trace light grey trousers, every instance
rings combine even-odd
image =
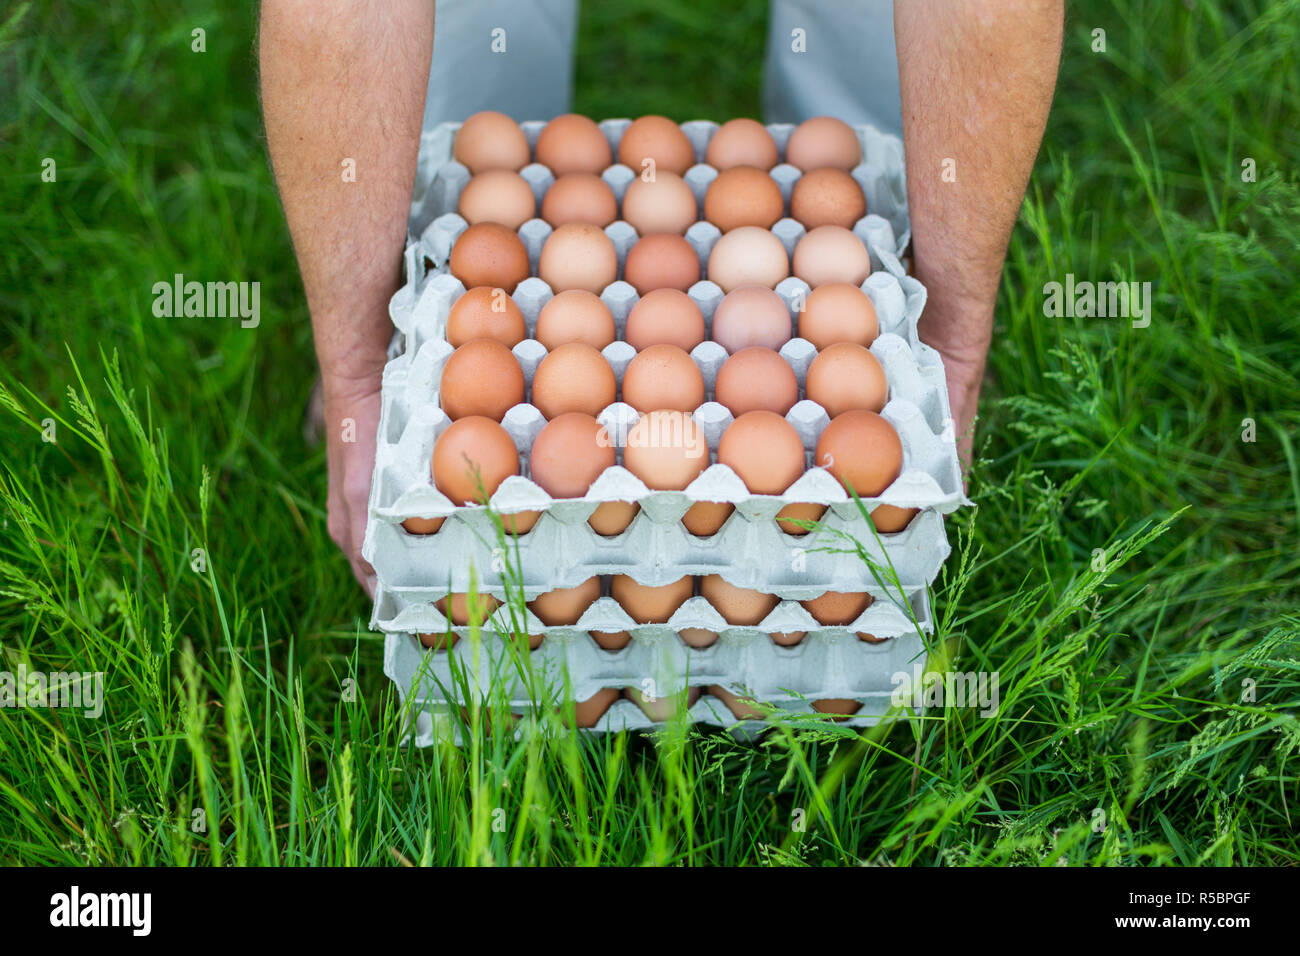
[[[519,120],[544,120],[570,110],[573,52],[577,20],[577,0],[437,0],[434,50],[424,124],[426,130],[443,121],[460,120],[482,109],[501,110]],[[763,98],[766,122],[798,122],[811,116],[832,115],[851,123],[869,123],[901,137],[899,81],[893,31],[892,0],[771,0]],[[682,81],[692,86],[704,78],[689,77]],[[692,116],[677,119],[730,119]]]

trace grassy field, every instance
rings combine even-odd
[[[56,709],[0,710],[0,863],[317,864],[495,863],[1256,865],[1300,862],[1300,461],[1300,171],[1300,1],[1071,3],[1058,99],[1006,269],[969,493],[978,505],[948,522],[955,552],[937,586],[939,663],[1000,673],[1003,706],[994,720],[957,708],[862,735],[781,731],[752,746],[718,733],[512,739],[476,724],[469,748],[403,749],[395,696],[382,672],[382,637],[367,630],[368,605],[326,535],[324,453],[304,445],[299,418],[316,373],[300,285],[265,156],[256,93],[251,4],[57,1],[11,7],[0,31],[1,131],[4,244],[0,254],[0,671],[104,671],[103,717]],[[764,14],[723,15],[720,0],[639,1],[584,9],[575,108],[597,116],[656,111],[682,118],[756,113]],[[151,286],[179,272],[190,278],[261,281],[262,324],[153,316]],[[1155,315],[1146,329],[1115,319],[1045,318],[1042,288],[1067,276],[1151,282]],[[206,53],[191,52],[193,28],[206,30]],[[1107,51],[1092,52],[1094,28],[1106,30]]]

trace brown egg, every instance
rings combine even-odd
[[[902,443],[892,425],[876,413],[864,410],[852,410],[835,417],[824,429],[816,445],[815,464],[826,467],[840,483],[860,497],[870,497],[881,494],[900,475],[903,459]]]
[[[406,518],[401,525],[408,533],[422,535],[436,533],[444,523],[445,518],[417,517]]]
[[[693,595],[694,579],[688,575],[667,585],[652,587],[639,584],[627,575],[614,575],[611,581],[611,594],[627,614],[638,624],[665,623],[681,605]]]
[[[508,347],[495,339],[480,338],[469,341],[455,350],[444,365],[439,386],[440,405],[452,421],[468,416],[485,416],[499,422],[510,408],[524,401],[524,376],[518,361]]]
[[[718,574],[701,577],[700,586],[701,594],[728,623],[737,626],[758,626],[781,601],[777,596],[731,585]]]
[[[812,529],[792,523],[794,521],[804,521],[815,522],[820,521],[827,511],[826,506],[810,503],[793,503],[785,506],[778,512],[776,520],[781,530],[785,533],[797,536],[807,535]]]
[[[920,512],[918,508],[903,508],[895,506],[881,504],[870,515],[873,524],[880,534],[890,534],[903,531]]]
[[[757,410],[740,415],[724,432],[719,444],[718,461],[732,468],[754,495],[780,495],[803,474],[805,457],[802,443],[794,427],[781,416],[771,411]]]
[[[458,642],[459,636],[454,633],[449,632],[440,634],[428,633],[418,634],[417,636],[422,645],[427,648],[433,650],[448,650]]]
[[[612,164],[612,151],[608,140],[595,122],[587,117],[576,114],[564,114],[549,121],[539,135],[536,146],[536,161],[549,168],[556,177],[574,173],[598,174]]]
[[[631,360],[624,373],[622,385],[622,400],[642,414],[662,409],[685,413],[692,412],[705,402],[705,386],[703,376],[698,366],[684,350],[674,345],[660,344],[646,347]]]
[[[681,177],[661,170],[652,182],[637,178],[629,185],[623,197],[622,216],[642,237],[659,233],[683,234],[696,221],[698,209],[694,193]]]
[[[780,188],[767,172],[750,166],[738,166],[721,172],[709,186],[704,203],[704,218],[725,233],[742,226],[753,226],[769,229],[783,216],[784,204]]]
[[[506,534],[522,535],[530,531],[543,514],[538,511],[521,511],[514,513],[503,513],[499,515]],[[529,646],[535,647],[536,643]]]
[[[617,201],[610,186],[601,177],[588,173],[571,173],[559,177],[547,190],[542,201],[541,218],[554,227],[575,222],[587,223],[603,228],[616,220],[618,215]]]
[[[681,520],[687,531],[693,535],[703,537],[716,533],[734,511],[734,505],[726,502],[699,501],[691,506]]]
[[[812,118],[801,123],[792,133],[786,148],[786,162],[805,172],[822,167],[831,167],[848,172],[858,165],[862,157],[861,145],[856,134],[850,126],[838,119],[824,116]]]
[[[573,342],[559,346],[542,360],[535,372],[532,385],[532,402],[548,420],[568,412],[581,412],[593,418],[616,401],[617,382],[613,369],[599,351],[584,343]]]
[[[706,334],[704,318],[699,307],[685,292],[669,288],[650,290],[631,309],[627,320],[624,339],[639,352],[654,345],[671,345],[688,352],[703,342]]]
[[[573,726],[580,728],[590,728],[594,726],[610,707],[621,695],[621,690],[617,688],[603,688],[591,697],[584,701],[576,702],[574,706]],[[564,717],[565,723],[568,724],[568,718]]]
[[[517,171],[530,162],[530,152],[526,136],[515,121],[504,114],[493,111],[482,111],[467,118],[457,132],[453,145],[453,158],[463,164],[475,175],[487,170],[504,170]]]
[[[804,449],[797,432],[784,418],[772,411],[758,410],[742,414],[724,432],[719,444],[718,461],[731,467],[754,494],[782,495],[804,472]],[[790,503],[778,512],[776,519],[782,531],[796,535],[806,535],[809,529],[792,524],[787,519],[817,521],[825,514],[825,506],[809,503]],[[796,643],[803,635],[791,635],[790,643]]]
[[[643,415],[629,431],[624,456],[624,466],[653,490],[683,490],[709,465],[708,445],[700,427],[689,415],[669,410],[655,410]]]
[[[721,700],[732,714],[739,720],[766,720],[767,712],[756,705],[757,701],[748,697],[740,697],[728,691],[720,685],[712,685],[707,688],[707,693]]]
[[[780,240],[770,231],[752,226],[741,226],[719,238],[711,251],[708,262],[708,277],[726,293],[745,285],[755,285],[773,288],[789,275],[789,258]]]
[[[548,626],[563,626],[576,624],[582,615],[600,596],[601,590],[600,576],[593,576],[574,588],[557,589],[540,594],[527,605],[539,619]]]
[[[626,530],[641,508],[636,502],[609,501],[600,504],[588,519],[588,523],[597,534],[607,537],[618,535]]]
[[[874,602],[872,596],[864,592],[854,593],[827,591],[816,598],[800,601],[801,605],[822,625],[831,626],[845,626],[851,624]]]
[[[531,478],[553,498],[581,498],[604,470],[615,465],[614,443],[605,428],[595,418],[583,413],[571,412],[558,415],[542,429],[534,440],[529,459]],[[640,508],[634,502],[602,502],[588,519],[594,530],[605,536],[622,533]]]
[[[792,323],[788,308],[777,292],[762,286],[743,286],[727,294],[717,306],[712,320],[712,338],[730,354],[751,346],[780,350],[792,337]]]
[[[798,645],[806,636],[806,632],[777,632],[770,635],[773,644],[783,647],[788,647]]]
[[[623,277],[643,296],[656,289],[674,289],[684,293],[700,280],[701,274],[700,260],[696,252],[685,238],[673,233],[658,233],[639,239],[628,252]]]
[[[530,185],[518,173],[506,170],[490,170],[475,175],[463,189],[459,198],[458,213],[469,223],[494,222],[516,231],[526,221],[533,218],[536,211],[536,201]]]
[[[856,285],[842,282],[833,282],[818,286],[810,291],[804,302],[803,310],[799,316],[798,335],[811,342],[820,352],[839,342],[849,342],[869,347],[879,335],[879,325],[876,311],[870,297]]]
[[[610,310],[597,295],[582,289],[571,289],[559,293],[546,302],[539,314],[536,333],[537,340],[550,351],[570,342],[580,342],[601,350],[616,340],[616,326]]]
[[[698,628],[685,628],[677,633],[685,645],[693,648],[702,649],[711,646],[718,640],[718,634],[709,630]]]
[[[851,231],[840,226],[824,225],[810,230],[797,243],[792,260],[793,274],[815,288],[823,284],[840,282],[860,286],[871,273],[870,255],[864,243]]]
[[[798,384],[793,368],[776,352],[768,348],[750,347],[736,352],[725,361],[718,372],[715,387],[715,400],[722,404],[736,416],[742,416],[747,412],[762,409],[784,416],[798,400]]]
[[[464,626],[470,624],[472,615],[477,615],[479,623],[485,622],[502,603],[499,599],[490,594],[482,593],[472,596],[466,593],[453,593],[435,602],[437,609],[445,616],[449,617],[455,625]]]
[[[754,494],[783,494],[804,472],[804,449],[796,431],[784,418],[771,411],[751,411],[740,416],[724,432],[719,445],[718,462],[730,466]],[[825,514],[825,506],[808,503],[792,503],[783,507],[775,518],[783,532],[798,535],[808,534],[808,529],[792,524],[787,519],[817,521]],[[803,635],[799,634],[789,643],[796,643]]]
[[[662,723],[672,720],[680,713],[694,705],[702,695],[701,688],[689,688],[685,694],[678,693],[670,696],[655,698],[647,698],[639,688],[625,688],[624,696],[635,703],[651,720]]]
[[[451,251],[449,262],[450,272],[468,288],[477,286],[500,287],[512,295],[518,284],[530,275],[530,267],[527,252],[516,232],[498,223],[484,222],[469,226],[456,241]]]
[[[590,631],[590,635],[595,643],[604,650],[617,651],[626,647],[632,639],[629,632],[604,632]]]
[[[604,427],[592,416],[577,411],[557,415],[543,427],[534,440],[529,457],[531,479],[554,498],[581,498],[604,470],[615,465],[615,449]]]
[[[513,440],[500,424],[486,417],[472,416],[455,421],[440,435],[435,443],[431,461],[431,472],[436,488],[459,506],[482,502],[490,497],[507,477],[519,473],[518,453]]]
[[[451,306],[446,325],[446,339],[456,349],[475,338],[492,338],[511,348],[527,337],[527,331],[524,316],[515,301],[503,289],[480,286],[468,290]]]
[[[858,712],[861,708],[861,702],[850,699],[843,699],[828,698],[812,701],[811,706],[813,710],[820,713],[836,715],[833,719],[837,722],[845,720],[850,716]]]
[[[716,169],[723,170],[739,166],[750,166],[769,171],[780,162],[778,149],[772,136],[762,124],[750,118],[736,118],[722,124],[710,139],[706,152],[705,161]]]
[[[883,368],[873,354],[864,346],[849,342],[841,342],[827,347],[816,356],[808,369],[806,383],[807,397],[822,406],[832,418],[848,410],[859,409],[880,412],[888,400],[888,386]]]
[[[617,255],[612,241],[601,228],[587,223],[570,223],[559,227],[547,238],[541,253],[538,274],[555,292],[580,288],[597,295],[617,279]]]
[[[829,167],[808,171],[794,185],[791,197],[791,216],[809,229],[824,225],[834,225],[850,229],[867,214],[865,197],[861,187],[849,173]]]
[[[657,173],[669,172],[680,176],[695,163],[694,150],[689,140],[678,125],[666,117],[655,115],[649,115],[635,119],[623,134],[618,149],[619,162],[629,167],[640,176],[647,167],[645,160],[652,159]]]

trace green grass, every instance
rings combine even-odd
[[[250,10],[212,3],[89,2],[20,5],[0,27],[0,70],[15,95],[0,99],[4,243],[0,287],[0,669],[105,671],[106,711],[99,721],[59,709],[0,710],[0,863],[251,863],[1130,864],[1292,864],[1300,860],[1300,546],[1300,296],[1295,279],[1300,259],[1300,1],[1072,3],[1057,103],[1005,272],[968,510],[948,523],[955,552],[937,586],[939,665],[1000,672],[1003,708],[993,720],[955,709],[858,736],[780,729],[758,746],[676,730],[661,739],[490,734],[477,714],[466,749],[400,747],[401,710],[382,672],[382,639],[364,627],[369,608],[325,534],[323,453],[303,446],[299,416],[314,377],[307,317],[260,136]],[[723,15],[721,2],[584,5],[576,108],[600,116],[655,110],[681,118],[756,112],[763,14]],[[1113,320],[1044,318],[1042,285],[1069,274],[1152,282],[1156,309],[1149,329]],[[260,280],[262,324],[152,316],[151,285],[180,271],[190,278]],[[1092,28],[1106,28],[1108,53],[1090,52]],[[207,30],[207,53],[190,52],[192,28]],[[43,158],[57,161],[57,182],[41,182]],[[1254,158],[1258,181],[1241,181],[1244,158]],[[42,420],[54,418],[56,442],[42,442]]]

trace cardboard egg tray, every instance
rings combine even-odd
[[[463,744],[449,705],[439,692],[425,690],[432,682],[419,675],[411,682],[397,684],[402,705],[411,716],[406,737],[414,746],[429,747],[444,737],[459,745]],[[687,712],[687,719],[694,724],[724,728],[733,736],[743,740],[755,740],[770,728],[768,721],[750,720],[739,721],[720,699],[704,693]],[[631,701],[619,698],[589,730],[596,733],[627,731],[651,731],[662,728]],[[835,725],[858,729],[878,724],[892,708],[891,691],[855,696],[861,707],[857,713]],[[815,714],[809,700],[772,701],[783,718],[796,726],[824,728],[830,724],[825,715]],[[511,713],[524,721],[528,720],[533,707],[530,702],[511,707]]]
[[[779,647],[758,629],[738,628],[723,630],[717,643],[704,650],[688,648],[671,631],[634,633],[633,642],[621,652],[600,651],[584,636],[565,629],[550,633],[539,648],[530,653],[525,670],[503,652],[499,637],[485,628],[478,654],[468,640],[462,640],[446,652],[429,653],[411,635],[390,635],[386,645],[385,671],[405,695],[414,695],[422,707],[447,703],[446,689],[457,686],[452,677],[453,663],[464,672],[473,695],[489,685],[508,696],[511,712],[520,713],[532,707],[531,687],[569,688],[574,700],[586,700],[604,688],[633,688],[657,697],[673,696],[685,689],[719,684],[734,693],[795,713],[811,713],[811,700],[835,697],[861,701],[864,708],[845,722],[851,726],[869,726],[888,710],[891,691],[925,659],[925,644],[914,629],[877,645],[863,642],[844,628],[810,632],[799,646]],[[595,730],[638,729],[653,724],[631,701],[619,701],[595,724]],[[706,695],[690,709],[692,720],[723,727],[737,725],[737,719],[721,701]],[[743,722],[761,727],[759,720]]]
[[[409,700],[412,695],[422,710],[446,704],[445,690],[454,686],[453,669],[462,671],[471,696],[482,698],[489,685],[508,699],[512,713],[525,713],[531,706],[530,688],[566,688],[575,700],[586,700],[604,688],[634,688],[665,698],[685,689],[719,684],[739,695],[750,696],[793,714],[811,714],[810,701],[830,697],[855,699],[863,704],[861,711],[843,722],[849,726],[869,726],[889,710],[891,691],[925,659],[924,635],[934,629],[926,589],[900,591],[872,584],[866,588],[876,600],[849,626],[824,627],[796,602],[784,599],[757,627],[730,626],[702,596],[688,599],[665,624],[637,625],[611,597],[600,597],[573,626],[546,627],[528,610],[520,630],[545,635],[540,645],[524,657],[512,655],[500,635],[512,633],[509,610],[501,607],[484,623],[476,649],[468,627],[451,625],[431,606],[409,610],[396,623],[416,633],[455,633],[460,639],[447,651],[429,652],[412,633],[388,633],[385,649],[385,671]],[[707,696],[690,708],[691,720],[718,726],[761,730],[763,721],[739,722],[721,701]],[[596,724],[594,730],[641,729],[654,724],[634,703],[619,700]],[[590,632],[629,632],[630,643],[618,652],[601,649],[588,637]],[[716,632],[718,640],[706,649],[688,646],[679,635],[689,627]],[[798,645],[783,648],[772,641],[771,633],[805,632]],[[857,632],[868,632],[882,643],[860,641]],[[390,598],[381,591],[376,603],[382,608]]]
[[[438,713],[447,711],[453,661],[472,674],[470,694],[506,680],[513,712],[527,713],[530,688],[570,686],[579,701],[606,687],[654,687],[657,695],[713,684],[752,695],[794,715],[811,713],[809,701],[823,697],[854,698],[864,705],[845,725],[872,725],[890,708],[891,676],[925,663],[924,635],[933,629],[927,589],[949,553],[942,516],[967,502],[963,491],[942,363],[915,331],[926,293],[898,261],[909,241],[901,142],[870,127],[858,127],[865,160],[853,173],[866,194],[869,213],[853,229],[871,252],[873,272],[862,286],[876,307],[881,333],[872,350],[885,370],[891,397],[882,414],[898,430],[904,449],[903,474],[880,496],[862,500],[868,512],[881,503],[922,510],[903,532],[877,537],[844,490],[824,469],[811,468],[781,496],[752,496],[730,468],[716,463],[717,442],[732,416],[710,400],[692,414],[706,436],[712,463],[685,492],[652,492],[619,464],[604,473],[584,498],[554,501],[528,478],[527,453],[545,420],[527,401],[509,410],[503,423],[521,453],[521,475],[507,479],[490,500],[497,512],[544,511],[531,532],[508,540],[510,574],[489,515],[481,506],[455,507],[432,484],[428,468],[434,440],[450,422],[438,406],[438,377],[451,349],[444,336],[448,311],[465,287],[445,271],[450,249],[467,224],[454,212],[469,171],[449,157],[458,124],[443,124],[424,136],[411,221],[418,237],[406,249],[406,283],[389,304],[396,331],[385,374],[376,466],[364,552],[380,579],[371,624],[386,633],[385,670],[406,700],[419,708],[411,739],[422,746],[433,742]],[[468,591],[472,564],[479,589],[503,598],[507,576],[528,600],[545,591],[577,585],[594,575],[627,573],[643,585],[662,585],[686,575],[719,574],[732,584],[778,595],[782,602],[756,627],[733,627],[702,597],[691,598],[664,624],[637,625],[612,597],[602,597],[572,626],[546,627],[529,612],[521,626],[543,642],[527,656],[528,676],[501,670],[508,651],[493,625],[510,631],[503,607],[472,644],[466,627],[450,626],[432,603],[450,591]],[[820,626],[797,602],[830,591],[868,591],[877,599],[853,625],[835,628]],[[618,280],[602,291],[621,339],[603,351],[619,379],[635,352],[620,336],[638,293]],[[679,520],[693,501],[730,501],[738,507],[719,532],[704,539],[689,535]],[[789,502],[827,503],[826,530],[803,536],[784,534],[773,518]],[[642,509],[625,532],[606,539],[585,522],[600,501],[637,500]],[[821,407],[804,398],[786,416],[803,440],[809,458],[828,417]],[[523,281],[513,294],[532,335],[551,289],[537,277]],[[645,728],[654,723],[633,702],[619,699],[594,727],[598,730]],[[689,710],[692,721],[723,726],[738,724],[723,702],[706,694]],[[705,379],[708,399],[726,351],[709,340],[691,352]],[[802,388],[815,348],[797,336],[781,350]],[[689,290],[709,329],[723,290],[703,278]],[[550,226],[534,218],[519,229],[534,273]],[[719,230],[699,221],[685,235],[700,257],[702,277]],[[613,436],[625,435],[638,413],[617,401],[599,416]],[[514,348],[528,385],[547,350],[531,337]],[[606,228],[619,256],[619,276],[637,233],[624,221]],[[807,285],[792,276],[777,286],[796,323]],[[449,517],[435,535],[411,535],[400,526],[405,517]],[[700,161],[717,123],[682,123]],[[872,572],[855,555],[818,550],[848,546],[834,531],[854,536],[880,571]],[[700,202],[716,171],[699,162],[685,177]],[[629,632],[632,641],[621,651],[604,651],[589,635],[593,632]],[[555,177],[535,163],[522,171],[539,201]],[[616,163],[603,173],[619,200],[636,173]],[[462,639],[448,650],[428,651],[414,635],[452,632]],[[685,628],[714,631],[719,640],[707,649],[690,648],[679,635]],[[772,229],[791,254],[804,227],[784,218]],[[787,200],[800,171],[783,164],[771,171]],[[629,120],[600,123],[615,150]],[[805,631],[800,644],[781,648],[770,634]],[[792,125],[768,126],[783,154]],[[522,123],[531,145],[545,123]],[[881,645],[860,641],[858,631],[886,640]]]
[[[900,140],[869,125],[854,126],[863,150],[863,160],[851,173],[862,187],[869,212],[854,228],[872,251],[873,269],[900,267],[898,261],[910,242],[902,145]],[[440,124],[422,135],[410,224],[413,235],[420,235],[439,216],[457,211],[460,192],[471,177],[470,170],[452,158],[452,144],[461,124],[451,122]],[[682,176],[702,206],[707,188],[719,171],[703,162],[708,144],[719,123],[699,119],[681,124],[681,128],[695,149],[696,164]],[[620,205],[626,188],[640,172],[617,162],[602,173]],[[538,204],[555,178],[549,168],[533,162],[519,172],[532,187]],[[783,161],[769,172],[781,189],[788,215],[792,188],[803,173]],[[599,123],[617,159],[618,145],[631,119],[609,119]],[[775,140],[782,161],[794,124],[771,124],[766,127]],[[533,148],[546,122],[527,121],[519,124]],[[784,239],[792,227],[803,228],[787,218],[773,230]]]
[[[868,511],[881,504],[924,510],[903,532],[876,537],[844,488],[823,468],[810,467],[782,496],[752,495],[730,467],[716,463],[718,441],[733,417],[722,405],[709,400],[692,414],[707,439],[712,463],[684,492],[652,491],[620,465],[607,470],[581,499],[554,500],[526,476],[529,448],[546,421],[531,403],[513,406],[502,421],[521,455],[524,474],[507,479],[489,500],[497,513],[544,512],[532,530],[518,538],[519,569],[527,597],[557,587],[572,587],[596,573],[630,573],[643,584],[658,585],[687,573],[719,573],[739,587],[773,584],[774,569],[802,556],[798,580],[809,598],[828,590],[849,590],[863,570],[816,548],[835,543],[834,530],[855,536],[878,564],[891,566],[902,581],[928,584],[949,552],[940,517],[964,502],[941,360],[936,352],[916,341],[915,324],[925,296],[914,286],[908,296],[897,278],[880,272],[863,284],[876,305],[883,332],[871,348],[885,371],[892,395],[882,414],[898,431],[903,447],[903,473],[883,494],[862,500]],[[385,583],[406,593],[467,588],[471,561],[485,586],[500,582],[493,558],[497,543],[492,518],[482,506],[456,506],[432,484],[428,466],[436,438],[451,422],[437,405],[440,369],[453,351],[442,335],[451,304],[465,289],[454,277],[444,274],[429,278],[405,321],[408,349],[386,367],[370,522],[363,553]],[[688,535],[679,518],[695,501],[726,501],[738,508],[717,533],[705,539]],[[803,537],[784,533],[773,518],[789,502],[828,504],[824,531]],[[642,509],[628,529],[615,537],[600,537],[585,521],[603,501],[637,501]],[[803,440],[809,467],[816,441],[830,417],[819,405],[804,398],[785,416]],[[531,335],[550,290],[536,278],[524,281],[515,294]],[[618,444],[639,416],[630,406],[616,401],[598,416]],[[727,352],[708,340],[692,351],[709,392]],[[604,290],[620,334],[637,293],[621,281]],[[816,349],[797,337],[781,349],[801,386]],[[526,339],[514,348],[528,386],[546,351],[535,339]],[[620,339],[603,350],[619,380],[636,351]],[[444,517],[448,519],[435,535],[412,535],[400,526],[407,517]],[[701,281],[690,292],[711,325],[716,286]],[[808,289],[799,279],[787,279],[780,290],[797,323],[795,304]]]

